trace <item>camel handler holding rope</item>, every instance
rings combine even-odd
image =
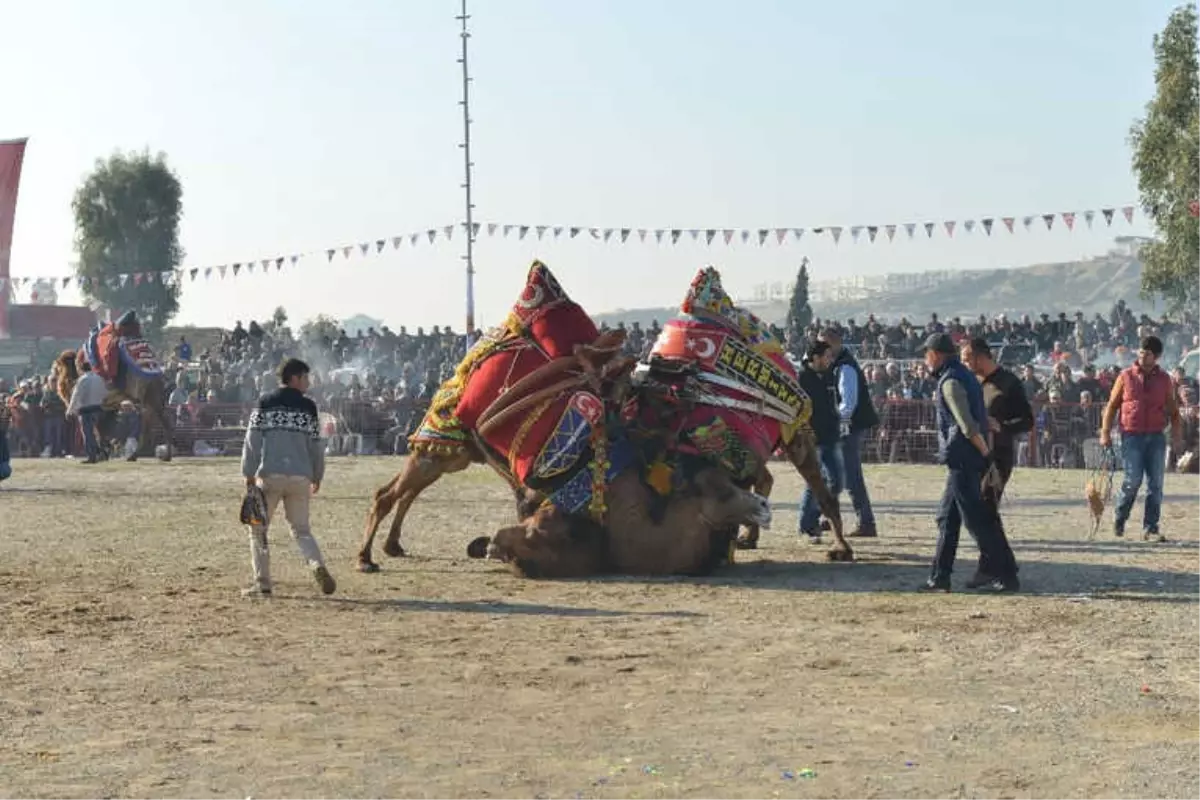
[[[262,397],[251,416],[242,451],[242,472],[247,488],[247,502],[243,503],[242,521],[250,525],[251,552],[255,584],[242,592],[247,597],[267,597],[272,593],[267,532],[275,511],[281,501],[294,539],[322,592],[327,595],[336,591],[336,583],[326,567],[319,547],[311,532],[309,510],[310,495],[319,491],[324,472],[324,448],[320,437],[317,405],[305,395],[310,385],[310,369],[302,360],[292,358],[284,362],[279,371],[280,388]]]

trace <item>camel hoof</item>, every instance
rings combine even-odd
[[[473,559],[482,559],[487,557],[488,549],[491,542],[491,538],[487,536],[480,536],[470,542],[467,548],[467,556]]]
[[[828,560],[835,562],[854,562],[854,555],[852,550],[848,549],[843,549],[836,548],[829,550],[827,554]]]
[[[390,557],[405,557],[407,554],[399,542],[385,542],[382,549],[385,554]]]
[[[357,563],[357,570],[362,573],[369,574],[379,573],[380,569],[379,565],[367,559],[360,559]]]
[[[745,538],[739,537],[736,541],[736,548],[740,550],[757,550],[757,539]]]

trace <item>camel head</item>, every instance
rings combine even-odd
[[[55,380],[56,390],[65,403],[69,403],[75,385],[78,381],[79,373],[77,362],[77,354],[75,350],[64,350],[56,359],[52,368],[52,374]]]
[[[741,525],[756,525],[764,529],[770,528],[772,514],[769,502],[766,498],[754,492],[738,487],[727,472],[717,467],[704,467],[693,477],[692,482],[698,503],[699,517],[714,530]]]
[[[531,578],[562,578],[587,576],[607,571],[605,532],[603,528],[585,517],[568,515],[553,506],[544,506],[520,524],[500,529],[493,537],[481,537],[472,542],[467,553],[473,557],[485,557],[505,563],[519,576]]]

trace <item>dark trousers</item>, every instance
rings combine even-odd
[[[949,578],[953,570],[962,526],[964,522],[977,543],[980,553],[978,572],[1005,579],[1016,575],[1017,569],[1014,557],[1003,530],[997,509],[999,497],[995,498],[995,503],[985,502],[981,492],[982,473],[976,468],[952,468],[948,470],[947,480],[936,517],[939,529],[939,535],[932,571],[934,578]]]
[[[65,420],[61,415],[46,414],[43,423],[43,448],[49,448],[49,456],[56,458],[61,457],[64,452],[64,434]]]
[[[100,447],[97,435],[97,426],[102,413],[101,407],[87,408],[80,411],[80,423],[84,440],[86,456],[90,460],[98,460],[100,453]]]

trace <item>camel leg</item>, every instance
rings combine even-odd
[[[829,490],[822,476],[815,443],[811,437],[798,434],[787,448],[789,459],[807,483],[815,498],[822,513],[829,521],[834,540],[834,544],[828,552],[828,558],[833,561],[853,561],[853,551],[843,536],[843,525],[838,501]]]
[[[370,573],[379,571],[379,567],[371,558],[373,542],[380,524],[395,509],[396,514],[383,547],[385,553],[393,558],[406,555],[400,543],[401,529],[407,511],[420,493],[444,475],[464,470],[474,461],[470,452],[461,452],[451,455],[433,455],[417,454],[409,457],[403,469],[389,483],[377,490],[367,520],[363,543],[358,556],[358,571]]]
[[[766,465],[763,463],[754,479],[751,490],[768,499],[773,488],[773,477]],[[744,527],[737,537],[735,543],[736,549],[748,550],[757,548],[760,532],[759,525],[749,525]]]

